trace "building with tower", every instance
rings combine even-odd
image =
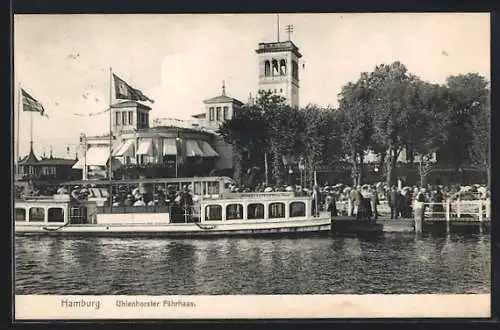
[[[232,175],[233,165],[233,147],[225,142],[217,132],[219,127],[223,122],[232,118],[238,111],[242,111],[245,104],[241,101],[226,94],[226,84],[222,82],[221,94],[203,101],[205,111],[192,116],[193,120],[183,121],[174,119],[150,121],[151,107],[136,101],[119,101],[111,106],[111,140],[109,133],[101,136],[82,136],[81,141],[83,152],[73,167],[83,170],[83,179],[102,178],[107,177],[107,169],[110,163],[115,178],[140,176],[151,177],[200,176],[214,174]],[[302,56],[298,48],[291,40],[280,42],[278,37],[278,42],[260,43],[256,51],[259,69],[258,88],[283,96],[291,107],[299,107],[299,60]],[[249,104],[254,102],[250,93]],[[286,31],[291,32],[292,27],[288,26]],[[129,175],[134,171],[136,175]]]
[[[295,107],[299,107],[299,60],[302,56],[297,46],[290,40],[283,42],[260,43],[256,51],[258,55],[259,73],[259,81],[258,85],[260,90],[271,92],[284,97],[289,106]]]

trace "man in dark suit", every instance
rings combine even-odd
[[[398,215],[399,205],[399,195],[397,190],[395,186],[392,186],[391,190],[388,195],[388,203],[391,210],[391,219],[397,219]]]

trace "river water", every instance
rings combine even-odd
[[[19,294],[154,295],[229,294],[338,294],[399,293],[403,294],[420,293],[490,293],[491,278],[490,236],[486,235],[452,235],[443,237],[387,234],[383,236],[362,238],[352,237],[332,237],[244,239],[240,238],[208,239],[164,239],[15,237],[15,293]]]

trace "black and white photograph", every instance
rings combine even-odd
[[[13,18],[13,188],[13,227],[15,316],[20,319],[182,318],[489,317],[491,288],[490,13],[446,13],[204,14],[16,14]]]

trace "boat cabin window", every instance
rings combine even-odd
[[[219,182],[215,181],[217,182],[207,182],[208,189],[208,193],[209,195],[213,195],[220,194],[219,183]]]
[[[15,221],[26,221],[26,209],[22,208],[15,208]]]
[[[194,191],[193,189],[194,195],[206,195],[205,186],[204,182],[195,182],[194,185]]]
[[[207,221],[211,221],[222,220],[222,206],[218,205],[207,205],[205,208],[205,220]]]
[[[278,203],[270,203],[269,206],[269,218],[284,218],[285,216],[285,204],[281,202],[276,202]]]
[[[250,219],[264,219],[264,205],[259,203],[255,203],[253,204],[249,204],[247,208],[247,218]]]
[[[302,217],[306,215],[305,212],[306,206],[304,202],[291,202],[289,206],[290,217]]]
[[[48,222],[64,222],[64,212],[63,208],[58,207],[48,208]]]
[[[45,220],[45,212],[44,208],[40,207],[31,207],[29,213],[29,221],[32,222],[44,222]]]
[[[226,220],[232,220],[239,219],[243,219],[243,206],[240,204],[228,204],[226,208]]]

